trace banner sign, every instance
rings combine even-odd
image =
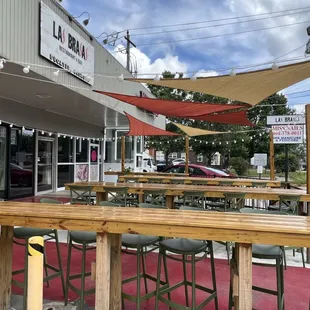
[[[277,126],[272,126],[273,135],[274,139],[274,144],[298,144],[303,143],[304,130],[304,126],[302,125],[275,125]]]
[[[83,38],[53,11],[45,4],[41,0],[40,42],[40,55],[47,59],[68,72],[90,85],[94,85],[94,47]]]
[[[305,116],[303,115],[282,115],[278,116],[267,116],[267,125],[277,125],[294,124],[292,125],[299,124],[305,124]]]

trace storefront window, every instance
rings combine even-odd
[[[58,140],[58,163],[69,163],[73,162],[73,139],[72,139],[68,137],[64,138],[65,137],[59,137]]]
[[[74,165],[58,165],[58,188],[64,187],[66,183],[74,182]]]
[[[10,154],[10,198],[15,197],[24,196],[28,196],[33,194],[33,189],[34,177],[33,173],[34,161],[34,133],[29,130],[15,129],[11,129]]]
[[[84,139],[77,139],[76,144],[76,162],[88,162],[88,144],[89,144],[88,140]]]
[[[2,126],[0,126],[0,198],[4,198],[6,196],[7,184],[6,180],[7,166],[6,159],[7,161],[7,147],[6,149],[7,141],[7,131],[6,127]]]
[[[126,162],[133,162],[134,146],[134,138],[132,137],[125,137],[125,158]],[[123,132],[117,132],[117,138],[118,136],[117,143],[117,161],[121,161],[121,141],[120,137],[124,136],[127,133]]]

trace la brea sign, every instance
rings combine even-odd
[[[305,124],[305,116],[303,115],[282,115],[278,116],[267,116],[267,125],[279,125],[296,124]]]

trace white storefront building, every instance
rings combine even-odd
[[[148,96],[152,96],[144,86],[140,84],[117,80],[120,75],[130,76],[129,72],[102,46],[54,0],[0,0],[0,69],[0,172],[0,198],[11,199],[19,197],[30,196],[62,189],[65,183],[71,181],[104,180],[104,171],[111,169],[116,170],[120,168],[120,137],[128,131],[128,123],[124,111],[143,121],[161,128],[165,127],[165,117],[154,117],[135,107],[95,93],[93,89],[138,96],[143,93]],[[144,151],[143,137],[126,137],[126,166],[136,167],[136,154]]]

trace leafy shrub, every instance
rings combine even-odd
[[[275,156],[275,165],[277,173],[284,172],[285,172],[285,153],[280,153],[280,154]],[[294,154],[289,154],[288,157],[288,167],[290,172],[294,172],[299,169],[299,161],[298,157]]]
[[[238,175],[244,175],[247,171],[248,170],[249,164],[244,158],[240,157],[233,157],[232,159],[231,157],[230,163],[233,168]]]

